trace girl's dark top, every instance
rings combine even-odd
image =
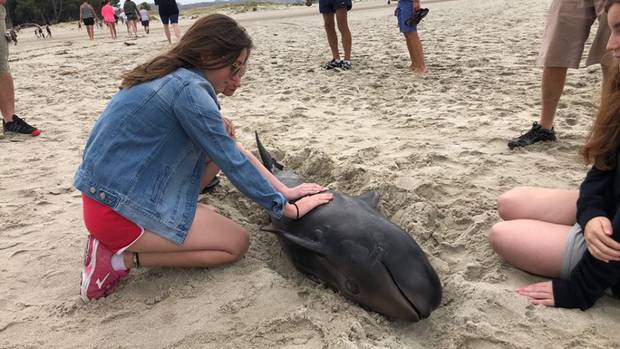
[[[593,256],[587,249],[582,259],[573,270],[568,280],[553,279],[553,290],[556,307],[588,309],[603,295],[605,289],[614,286],[620,282],[620,262],[612,261],[608,263],[599,260]],[[618,212],[620,200],[620,170],[618,166],[620,147],[616,151],[616,164],[611,170],[601,170],[593,166],[588,173],[580,188],[579,197],[577,203],[577,221],[583,229],[592,217],[603,216],[609,218],[612,223],[612,238],[620,243],[620,216]]]
[[[159,6],[158,7],[158,11],[160,14],[170,15],[179,14],[179,10],[177,4],[175,0],[155,0],[155,5]]]

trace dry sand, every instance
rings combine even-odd
[[[215,193],[202,198],[242,224],[251,234],[252,245],[246,258],[232,266],[210,269],[155,269],[135,271],[113,296],[85,305],[78,296],[79,272],[86,232],[81,219],[80,194],[72,186],[72,178],[92,124],[116,90],[121,73],[167,48],[159,23],[152,24],[155,31],[127,46],[121,40],[111,41],[104,30],[96,30],[97,40],[89,43],[85,31],[56,25],[52,40],[36,40],[30,30],[21,33],[19,46],[11,47],[11,64],[16,83],[18,112],[45,131],[39,138],[8,136],[0,141],[0,348],[407,348],[620,348],[620,303],[606,296],[587,312],[534,307],[513,292],[516,286],[542,280],[506,265],[491,250],[486,239],[490,226],[498,220],[494,202],[498,194],[519,184],[576,189],[587,170],[575,155],[595,114],[600,78],[598,66],[571,71],[555,124],[560,143],[509,152],[505,141],[527,128],[538,116],[540,70],[535,64],[549,1],[459,0],[425,3],[432,10],[420,27],[429,69],[427,76],[413,76],[406,71],[409,61],[404,39],[397,29],[392,5],[374,1],[355,3],[349,19],[354,41],[354,71],[337,73],[319,69],[330,56],[317,6],[237,15],[257,43],[243,88],[232,98],[222,98],[223,114],[235,120],[241,141],[254,149],[252,134],[255,129],[284,164],[313,180],[353,195],[375,189],[381,194],[380,208],[388,217],[411,233],[428,254],[444,285],[443,304],[426,320],[414,324],[391,321],[367,311],[297,273],[284,256],[274,236],[258,230],[266,222],[265,213],[225,182]]]

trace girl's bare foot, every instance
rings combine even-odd
[[[426,66],[421,67],[417,67],[413,65],[412,64],[409,68],[414,74],[421,75],[425,74],[427,71],[427,70]]]

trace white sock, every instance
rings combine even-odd
[[[124,259],[124,254],[116,254],[112,256],[111,263],[113,270],[118,271],[122,270],[126,270],[128,269],[125,264]]]

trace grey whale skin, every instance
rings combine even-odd
[[[427,317],[440,304],[442,292],[440,280],[424,253],[412,237],[377,211],[378,193],[371,192],[355,197],[333,191],[333,201],[318,207],[297,221],[284,217],[277,219],[271,217],[271,224],[261,230],[275,233],[283,249],[295,268],[316,281],[320,280],[346,297],[363,306],[393,319],[405,320],[414,322]],[[303,179],[290,171],[286,171],[276,162],[262,145],[256,132],[257,145],[261,159],[266,168],[290,188],[303,183]]]

